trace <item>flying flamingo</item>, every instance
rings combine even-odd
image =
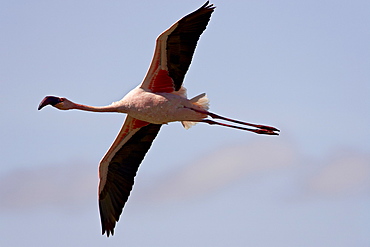
[[[65,98],[50,96],[45,97],[39,105],[38,110],[47,105],[51,105],[60,110],[68,110],[73,109],[97,112],[118,112],[127,114],[125,121],[115,140],[101,161],[99,168],[99,206],[102,229],[102,234],[113,235],[115,226],[132,189],[138,168],[163,124],[180,120],[186,129],[199,122],[245,130],[259,134],[278,135],[279,130],[273,127],[247,123],[223,117],[208,111],[208,100],[205,94],[201,94],[191,99],[186,99],[186,90],[182,85],[186,73],[190,65],[199,37],[206,28],[215,7],[207,1],[203,6],[179,20],[168,29],[158,36],[153,58],[148,71],[142,83],[130,92],[119,101],[115,102],[108,106],[98,107],[89,106],[75,103]],[[243,125],[249,126],[249,128],[216,122],[206,117],[228,121]]]

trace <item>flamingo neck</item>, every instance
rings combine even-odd
[[[100,106],[100,107],[84,105],[75,103],[73,107],[73,109],[81,110],[83,111],[100,112],[122,112],[122,110],[119,110],[117,106],[116,105]]]

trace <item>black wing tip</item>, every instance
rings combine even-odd
[[[100,198],[99,199],[99,209],[101,221],[102,235],[106,234],[108,238],[111,234],[113,237],[114,233],[114,229],[119,218],[119,216],[118,214],[118,218],[116,217],[112,218],[108,218],[103,214],[104,208],[102,206]],[[119,214],[120,214],[122,211],[118,210]]]
[[[209,4],[209,1],[207,1],[204,5],[199,8],[202,9],[208,9],[212,10],[216,8],[217,7],[213,5],[215,4]]]
[[[111,221],[107,219],[101,219],[102,235],[106,234],[107,237],[115,235],[114,234],[114,229],[116,225],[116,222],[119,220],[115,220]]]
[[[102,231],[102,235],[104,235],[106,232],[106,236],[109,237],[114,235],[114,228],[110,229],[104,229],[103,227]]]

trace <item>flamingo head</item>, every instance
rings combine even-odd
[[[39,105],[38,110],[40,110],[44,107],[48,105],[50,105],[61,110],[66,110],[73,109],[74,107],[74,103],[69,100],[68,99],[54,96],[46,96],[41,102]]]

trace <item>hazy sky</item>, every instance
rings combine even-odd
[[[256,246],[326,246],[370,246],[370,99],[370,1],[238,1],[234,0],[213,2],[217,7],[206,30],[200,40],[185,82],[189,98],[205,91],[211,101],[211,110],[222,115],[252,122],[275,126],[281,129],[281,136],[261,136],[236,130],[199,124],[187,131],[177,122],[164,126],[140,168],[132,195],[117,226],[114,237],[108,239],[100,233],[100,221],[97,205],[98,163],[114,139],[124,119],[124,114],[102,114],[73,111],[63,112],[49,107],[37,112],[38,103],[47,95],[63,96],[80,103],[92,105],[105,105],[118,100],[142,81],[152,57],[155,38],[177,20],[204,4],[196,0],[180,1],[51,1],[3,1],[0,10],[0,110],[1,114],[0,179],[0,246]]]

